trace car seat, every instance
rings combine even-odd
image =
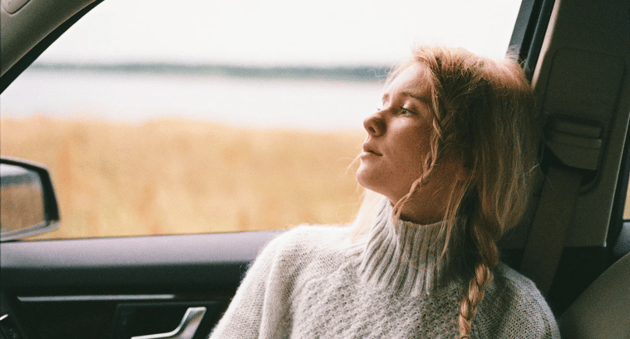
[[[604,338],[609,339],[630,339],[630,254],[626,254],[601,275],[562,315],[560,321],[560,327],[562,338],[575,339],[587,338],[592,339]]]

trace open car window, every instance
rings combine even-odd
[[[55,239],[243,231],[285,228],[302,223],[350,223],[359,205],[361,192],[353,176],[363,137],[362,119],[378,107],[388,68],[405,59],[414,44],[445,44],[465,47],[476,53],[501,56],[506,52],[519,7],[519,1],[492,0],[481,4],[465,1],[387,1],[370,2],[344,1],[292,2],[288,1],[212,2],[195,1],[179,2],[174,10],[172,2],[106,0],[89,13],[56,42],[2,94],[1,154],[40,162],[50,169],[61,209],[61,227],[54,232],[35,237]]]

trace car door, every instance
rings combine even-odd
[[[0,320],[8,328],[13,326],[27,338],[127,338],[175,331],[191,324],[197,328],[194,338],[205,338],[227,307],[247,267],[264,245],[283,230],[229,233],[165,235],[5,242],[1,244],[0,305],[2,315],[8,315],[11,322]],[[558,314],[613,261],[611,251],[628,237],[622,230],[622,217],[628,177],[627,136],[629,101],[629,79],[626,70],[630,57],[628,51],[628,1],[617,1],[595,4],[584,1],[524,1],[511,40],[530,71],[540,103],[544,103],[551,91],[561,100],[590,95],[562,92],[564,84],[556,81],[565,71],[569,77],[576,74],[578,81],[591,74],[600,75],[600,83],[611,84],[604,92],[614,92],[610,112],[602,122],[605,148],[600,155],[598,169],[588,172],[585,187],[578,201],[578,211],[588,210],[592,221],[578,222],[569,236],[554,285],[548,297]],[[99,3],[90,1],[58,1],[53,15],[44,21],[34,14],[46,10],[51,3],[32,0],[2,5],[3,44],[1,85],[3,90],[61,34]],[[505,260],[518,267],[526,244],[529,225],[525,222],[504,245]],[[10,24],[42,33],[20,37],[18,29],[7,29]],[[599,49],[593,56],[571,58],[573,51]],[[584,72],[602,61],[613,66],[610,70]],[[588,107],[601,107],[600,97],[594,96]],[[12,14],[29,7],[33,14],[23,16]],[[195,319],[194,314],[202,309],[204,315]]]
[[[2,248],[3,288],[3,311],[15,317],[29,338],[126,338],[134,336],[169,332],[176,328],[189,308],[206,307],[204,318],[199,325],[197,338],[207,334],[227,306],[248,264],[256,255],[258,250],[277,233],[270,231],[222,234],[164,236],[4,243]]]

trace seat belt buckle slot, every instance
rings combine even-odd
[[[595,122],[580,120],[574,118],[563,116],[556,116],[550,122],[547,132],[547,140],[546,144],[549,149],[563,164],[573,168],[595,171],[597,170],[600,156],[603,149],[603,129],[601,124]]]

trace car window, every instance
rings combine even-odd
[[[383,83],[389,67],[404,60],[414,44],[442,44],[463,46],[477,53],[501,57],[506,52],[520,2],[499,0],[480,3],[467,1],[320,1],[307,3],[294,1],[184,2],[106,0],[89,13],[56,42],[2,94],[1,154],[40,162],[50,169],[61,209],[61,228],[33,239],[52,239],[244,231],[285,228],[301,223],[350,223],[361,201],[361,191],[353,178],[364,134],[361,121],[378,107]]]

